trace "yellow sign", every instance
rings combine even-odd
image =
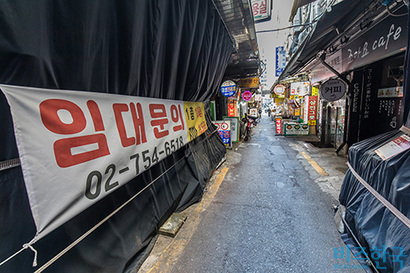
[[[184,107],[187,124],[188,133],[188,137],[189,141],[190,141],[198,136],[207,130],[207,126],[205,118],[205,115],[204,104],[200,102],[184,102]]]
[[[244,79],[240,79],[238,85],[241,88],[259,88],[259,78],[242,78]]]
[[[295,115],[296,116],[300,116],[300,108],[296,108],[294,111]]]
[[[309,120],[308,123],[309,127],[310,126],[316,125],[316,120]]]
[[[319,88],[316,86],[312,86],[312,96],[317,96],[319,92]]]

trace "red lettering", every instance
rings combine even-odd
[[[195,108],[195,112],[197,117],[202,117],[202,115],[203,117],[202,112],[200,107],[196,107],[198,108]]]
[[[110,154],[106,138],[104,134],[94,134],[96,135],[83,136],[63,139],[57,140],[54,144],[54,151],[57,164],[62,168],[70,167],[79,164],[98,158],[105,156]],[[72,154],[72,148],[88,145],[95,143],[99,144],[97,149],[76,154]]]
[[[87,101],[87,106],[90,112],[94,125],[95,130],[96,132],[105,130],[104,125],[102,118],[102,116],[99,108],[96,102],[91,100]]]
[[[123,147],[127,147],[135,144],[135,138],[133,137],[127,137],[126,129],[122,115],[123,112],[128,112],[128,105],[126,104],[113,104],[113,109],[117,127],[121,141]]]
[[[134,103],[130,103],[131,112],[135,131],[136,137],[136,145],[147,142],[147,138],[146,137],[144,120],[143,116],[142,107],[140,103],[137,103],[135,107]]]
[[[39,106],[41,119],[45,127],[52,132],[59,134],[72,134],[81,132],[86,126],[86,120],[83,112],[79,106],[72,102],[66,100],[58,99],[49,99],[41,102]],[[58,110],[65,110],[70,113],[72,118],[72,122],[68,124],[63,122],[60,118],[58,114]]]
[[[176,126],[173,127],[173,131],[175,132],[177,131],[184,130],[184,122],[182,116],[182,112],[181,107],[182,106],[178,105],[178,110],[176,105],[171,105],[171,118],[174,123],[178,123],[178,121],[180,121],[180,125]]]
[[[165,124],[168,124],[168,121],[165,106],[164,104],[150,104],[149,107],[151,118],[152,118],[151,125],[155,127],[154,130],[153,128],[154,134],[157,139],[167,136],[169,134],[169,130],[165,130]]]

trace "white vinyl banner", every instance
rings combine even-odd
[[[31,209],[37,229],[37,240],[42,237],[90,206],[177,150],[207,130],[203,103],[187,102],[90,92],[53,90],[23,87],[0,85],[1,89],[5,95],[11,108],[17,145]]]

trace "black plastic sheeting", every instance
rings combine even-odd
[[[233,49],[231,40],[211,0],[181,0],[177,1],[159,0],[133,1],[70,1],[56,0],[32,2],[20,0],[0,1],[0,83],[35,87],[79,90],[189,101],[207,101],[217,91]],[[171,213],[196,201],[201,197],[206,182],[225,153],[225,147],[207,115],[208,131],[170,156],[83,212],[33,245],[38,252],[38,264],[41,266],[168,169],[173,167],[133,201],[48,268],[45,272],[128,272],[141,263],[147,247],[161,225]],[[35,229],[20,167],[0,171],[0,262],[17,251],[34,237]],[[18,158],[18,153],[15,142],[10,109],[4,96],[0,91],[0,161]],[[0,272],[32,272],[33,251],[27,249],[1,267]]]
[[[346,222],[352,230],[353,234],[359,241],[380,272],[410,272],[410,229],[395,216],[356,179],[350,170],[348,170],[343,183],[339,199],[341,204],[346,207]],[[401,212],[409,218],[410,214],[410,150],[405,151],[391,158],[384,161],[375,153],[376,149],[402,135],[402,131],[392,131],[360,142],[352,146],[349,150],[349,161],[355,171],[380,194]],[[378,259],[377,252],[385,255]],[[408,257],[394,255],[400,255],[401,251]]]
[[[405,124],[405,126],[410,127],[410,117],[409,119],[410,111],[410,50],[406,50],[405,56],[405,60],[404,75],[403,74],[404,80],[403,84],[404,92],[404,96],[403,100],[404,104],[403,121],[403,124]],[[407,26],[407,37],[410,37],[410,9],[408,7]],[[410,38],[407,41],[407,49],[409,49],[410,47]]]

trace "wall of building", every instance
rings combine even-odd
[[[266,60],[266,81],[262,82],[261,88],[264,90],[269,90],[277,79],[275,71],[276,55],[276,47],[284,46],[288,36],[292,29],[281,30],[277,31],[262,32],[260,31],[275,30],[289,26],[293,23],[289,22],[290,12],[292,7],[293,1],[273,0],[271,20],[255,24],[256,27],[258,44],[260,52],[261,60]]]

